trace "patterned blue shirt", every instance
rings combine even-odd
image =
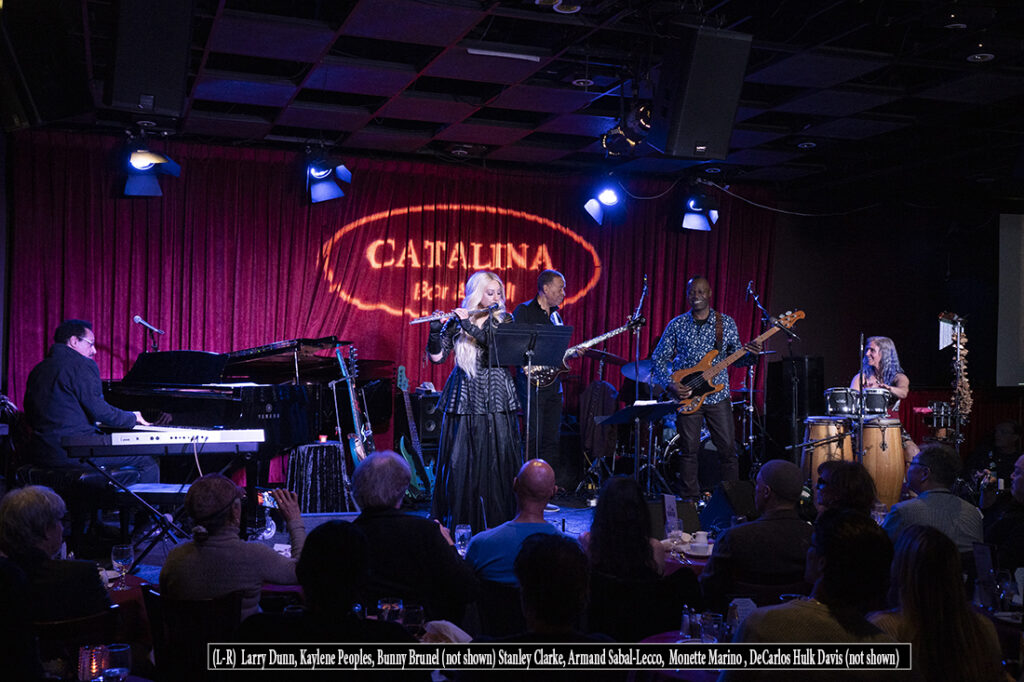
[[[696,365],[716,344],[716,318],[720,313],[712,309],[706,322],[699,324],[693,320],[692,312],[687,312],[672,319],[667,326],[652,356],[653,377],[656,382],[665,385],[671,383],[671,375],[675,371]],[[721,314],[723,324],[723,334],[722,349],[715,361],[719,361],[742,347],[735,322],[729,315]],[[724,389],[707,395],[704,401],[708,406],[730,398],[728,370],[723,368],[714,378],[713,383],[722,384]],[[756,361],[756,355],[748,354],[733,364],[737,366],[746,366]]]

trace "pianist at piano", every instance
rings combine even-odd
[[[61,445],[62,437],[99,433],[98,425],[124,429],[131,428],[137,424],[149,425],[140,413],[117,409],[104,399],[98,366],[93,358],[96,354],[96,340],[90,322],[70,318],[59,325],[54,335],[54,343],[47,355],[30,373],[26,384],[25,407],[27,420],[33,432],[28,462],[35,465],[51,468],[68,468],[80,466],[77,460],[70,459]],[[159,465],[152,456],[105,458],[102,464],[107,468],[130,466],[140,469],[141,482],[159,482]]]

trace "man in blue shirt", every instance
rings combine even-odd
[[[473,568],[479,579],[511,585],[518,585],[514,570],[514,563],[523,542],[529,536],[538,533],[551,534],[559,532],[543,516],[545,507],[556,493],[555,473],[550,465],[542,459],[530,459],[523,465],[513,483],[513,488],[517,498],[518,514],[512,520],[478,534],[471,539],[465,559]]]
[[[653,377],[657,383],[665,385],[678,399],[691,397],[690,389],[672,380],[673,372],[697,365],[710,350],[717,349],[721,360],[742,347],[750,353],[736,362],[735,366],[747,366],[755,362],[760,348],[754,344],[743,345],[740,341],[736,324],[731,317],[710,308],[712,292],[708,279],[697,276],[687,283],[687,294],[690,310],[669,322],[652,356]],[[692,499],[699,497],[698,474],[698,456],[702,423],[706,422],[719,457],[722,481],[738,480],[738,459],[735,451],[734,436],[735,429],[730,398],[728,371],[724,368],[713,378],[713,383],[723,385],[722,389],[706,395],[700,408],[691,414],[677,416],[677,429],[682,438],[681,461],[682,497]]]

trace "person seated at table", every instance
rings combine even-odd
[[[367,535],[370,555],[370,577],[359,594],[363,604],[375,605],[380,598],[397,597],[409,603],[423,604],[427,620],[443,619],[458,623],[467,604],[475,598],[476,580],[471,566],[464,562],[455,548],[447,529],[435,521],[402,512],[400,508],[411,479],[409,466],[402,457],[391,451],[372,453],[359,463],[352,476],[353,496],[362,513],[353,522]]]
[[[0,613],[6,614],[0,621],[0,658],[3,662],[5,675],[10,679],[19,680],[38,680],[44,677],[43,669],[40,662],[37,642],[30,617],[31,603],[29,596],[30,585],[23,571],[9,558],[0,556]]]
[[[208,474],[193,482],[185,498],[185,510],[193,521],[192,540],[176,546],[168,554],[160,574],[160,591],[165,597],[181,600],[198,600],[215,598],[242,590],[241,615],[242,619],[258,611],[263,583],[290,584],[296,583],[295,564],[301,554],[306,535],[296,493],[278,488],[271,492],[287,525],[291,546],[291,558],[283,556],[264,544],[240,539],[240,529],[244,491],[229,478],[220,474]]]
[[[907,486],[917,494],[916,498],[894,504],[881,525],[894,542],[902,531],[913,525],[926,525],[936,528],[950,537],[966,560],[973,550],[974,543],[983,541],[982,515],[979,509],[950,491],[961,469],[961,459],[953,448],[941,443],[927,443],[912,459],[905,473]]]
[[[891,643],[896,641],[866,619],[866,615],[884,605],[893,553],[892,544],[885,532],[869,516],[850,510],[826,510],[816,522],[810,547],[806,555],[806,580],[814,585],[810,597],[795,599],[782,604],[754,609],[741,624],[733,640],[737,643]],[[901,673],[888,673],[877,670],[864,671],[844,670],[839,674],[833,670],[802,670],[798,673],[788,670],[763,670],[755,671],[727,670],[719,677],[720,682],[755,679],[787,681],[793,679],[831,681],[838,679],[875,682],[880,679],[901,678]]]
[[[369,576],[369,548],[365,534],[354,524],[339,520],[333,520],[316,527],[308,535],[295,569],[298,582],[302,587],[304,610],[298,613],[257,613],[247,618],[240,627],[235,639],[242,642],[304,642],[321,641],[344,642],[416,642],[399,623],[360,618],[353,610],[358,588]]]
[[[643,638],[678,626],[680,608],[684,603],[699,608],[703,602],[694,572],[683,568],[665,577],[665,553],[660,541],[651,537],[651,519],[647,503],[639,486],[633,478],[615,475],[606,481],[600,492],[590,531],[580,536],[580,543],[590,559],[592,571],[587,618],[588,628],[611,636],[618,641],[638,641]]]
[[[938,530],[925,526],[912,526],[904,531],[896,543],[891,572],[892,583],[898,592],[898,606],[894,609],[870,614],[869,620],[897,641],[912,643],[913,679],[922,680],[953,679],[963,682],[996,682],[1002,678],[1000,645],[995,628],[990,620],[972,609],[965,593],[959,553],[953,542]]]
[[[647,503],[639,486],[633,478],[621,475],[608,478],[599,493],[590,530],[581,534],[579,540],[594,569],[615,577],[630,579],[657,577],[665,573],[665,551],[659,540],[651,537],[651,521]]]
[[[998,494],[996,502],[987,506],[984,511],[985,519],[984,537],[986,542],[995,546],[997,564],[999,568],[1008,570],[1012,573],[1024,565],[1024,454],[1017,459],[1012,472],[1010,488],[1008,495],[1005,491]]]
[[[28,582],[31,621],[53,621],[77,618],[102,612],[110,606],[110,598],[93,561],[63,560],[56,558],[63,543],[63,519],[67,511],[64,500],[51,489],[45,486],[31,485],[9,491],[0,501],[0,549],[24,574]]]
[[[870,515],[877,496],[875,484],[871,475],[861,463],[857,462],[837,460],[829,460],[821,464],[818,469],[819,476],[817,486],[816,506],[820,513],[829,508],[846,508]]]
[[[553,534],[559,531],[544,519],[544,509],[557,492],[556,476],[552,467],[542,459],[530,459],[521,467],[512,487],[517,499],[517,514],[513,519],[494,528],[483,531],[472,538],[467,548],[466,561],[473,567],[478,579],[510,585],[517,585],[513,565],[524,539],[536,533]]]
[[[805,593],[809,586],[803,586],[805,556],[811,541],[812,526],[798,516],[797,508],[803,488],[803,471],[793,463],[777,459],[766,462],[757,473],[754,494],[754,504],[760,515],[756,520],[734,526],[720,535],[714,544],[711,556],[699,579],[706,603],[712,608],[724,611],[732,595],[748,595],[763,600],[777,597],[773,592],[773,586],[778,586],[780,591]]]

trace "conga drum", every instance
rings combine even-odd
[[[825,440],[825,442],[804,446],[801,466],[806,476],[811,480],[812,486],[816,486],[818,477],[817,468],[823,462],[829,460],[844,460],[851,461],[853,457],[851,438],[846,419],[841,417],[819,416],[810,416],[805,421],[805,442]]]
[[[877,419],[864,424],[863,432],[864,446],[863,464],[874,480],[878,498],[883,503],[889,506],[899,502],[905,471],[901,422],[896,419]]]

